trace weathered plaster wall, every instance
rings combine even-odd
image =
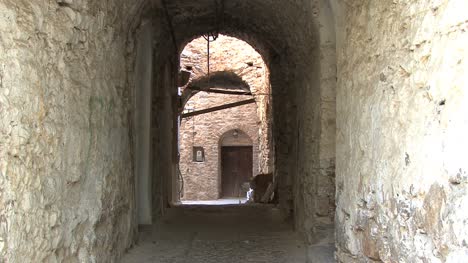
[[[153,186],[152,190],[153,196],[153,218],[157,218],[164,214],[166,208],[173,202],[177,202],[179,197],[178,189],[176,168],[177,162],[177,99],[177,79],[178,67],[177,52],[174,52],[174,48],[169,43],[169,46],[159,46],[160,51],[165,49],[167,51],[159,53],[163,56],[155,58],[155,81],[153,101],[152,121],[153,167]],[[165,34],[161,34],[160,43],[164,43],[163,38]],[[171,50],[175,57],[166,55],[171,54]]]
[[[316,238],[319,231],[333,228],[335,205],[335,136],[336,132],[335,119],[336,64],[334,23],[331,8],[327,1],[321,1],[320,5],[310,2],[308,12],[312,13],[309,19],[310,27],[319,27],[319,38],[316,46],[310,46],[307,58],[309,62],[304,64],[303,68],[298,68],[288,74],[293,74],[291,84],[297,89],[295,105],[298,117],[294,120],[290,114],[289,118],[295,122],[290,124],[294,128],[291,132],[294,139],[293,143],[289,145],[290,156],[294,157],[289,164],[282,165],[291,169],[293,183],[295,224],[298,231],[304,234],[307,240],[312,243]],[[287,142],[288,134],[278,140]],[[289,160],[283,158],[283,162]]]
[[[144,20],[137,33],[136,39],[137,51],[135,67],[135,99],[134,103],[135,107],[134,114],[134,133],[135,174],[136,190],[137,196],[136,204],[138,224],[152,224],[152,182],[151,147],[151,119],[153,79],[153,58],[154,24],[149,20]]]
[[[236,129],[245,133],[250,138],[253,149],[253,175],[258,174],[260,169],[258,164],[259,160],[259,119],[257,113],[257,105],[254,103],[241,106],[183,119],[180,128],[180,170],[184,179],[184,194],[183,198],[187,200],[214,200],[220,198],[221,184],[220,176],[221,170],[221,145],[223,137],[227,132],[231,132]],[[200,92],[190,99],[186,106],[196,110],[208,108],[251,98],[251,96],[237,96]],[[192,147],[199,146],[204,148],[205,156],[205,162],[193,162],[193,156]]]
[[[275,174],[278,182],[280,206],[286,215],[294,217],[296,229],[307,236],[311,235],[313,230],[315,213],[316,183],[316,176],[319,165],[320,127],[320,43],[318,33],[319,26],[318,22],[319,6],[316,0],[301,4],[301,12],[294,14],[297,24],[293,28],[301,28],[300,33],[296,31],[293,36],[286,38],[287,41],[295,40],[294,48],[282,52],[280,56],[271,61],[270,72],[272,86],[273,100],[275,159]]]
[[[468,257],[468,191],[468,164],[466,156],[468,127],[468,96],[467,92],[468,44],[468,2],[463,0],[444,1],[356,1],[347,5],[345,39],[339,53],[339,80],[337,96],[337,225],[336,236],[339,260],[343,262],[367,262],[371,261],[396,262],[464,262]]]
[[[315,213],[319,223],[324,223],[329,225],[334,222],[335,206],[335,163],[336,151],[335,147],[336,129],[336,96],[337,74],[336,40],[335,33],[335,23],[333,15],[332,7],[328,1],[322,1],[320,7],[320,13],[319,17],[320,25],[320,101],[320,119],[319,156],[318,173],[316,177],[316,182],[315,191],[316,195],[313,202],[315,203]]]
[[[134,185],[129,131],[131,114],[130,86],[127,77],[127,59],[133,56],[134,50],[126,45],[129,26],[139,2],[117,1],[63,1],[59,4],[55,1],[19,1],[1,0],[0,5],[0,236],[0,262],[114,262],[132,242],[135,223]]]

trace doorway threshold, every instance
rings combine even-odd
[[[210,200],[181,200],[180,203],[175,204],[177,205],[201,205],[214,206],[235,205],[242,205],[247,203],[247,199],[245,198],[222,198],[224,199]]]

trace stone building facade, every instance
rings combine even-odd
[[[237,138],[232,138],[230,145],[241,145],[253,147],[253,175],[259,173],[258,157],[259,157],[259,130],[257,110],[257,105],[255,103],[205,114],[186,118],[181,121],[180,132],[180,170],[184,180],[184,192],[183,199],[190,200],[212,200],[221,198],[221,147],[223,147],[223,139],[227,139],[233,134],[237,133]],[[193,97],[186,106],[196,109],[207,108],[250,98],[252,96],[238,96],[234,97],[230,95],[208,94],[204,92],[200,92]],[[201,163],[193,159],[193,147],[203,147],[204,153],[204,159]]]
[[[180,129],[180,170],[184,183],[183,199],[190,200],[204,200],[217,199],[221,197],[221,170],[220,149],[222,142],[222,138],[230,132],[238,132],[246,134],[252,142],[253,152],[253,168],[252,175],[269,172],[272,168],[271,139],[271,119],[269,107],[270,95],[269,91],[268,70],[262,58],[249,44],[236,38],[220,35],[218,39],[210,43],[210,75],[208,75],[207,62],[207,41],[202,37],[195,39],[186,46],[181,55],[181,68],[191,72],[190,82],[183,88],[185,111],[199,110],[234,102],[255,98],[255,103],[196,116],[181,120]],[[241,90],[252,94],[243,96],[208,93],[191,90],[192,87],[205,89],[210,88],[230,90]],[[195,162],[193,156],[193,147],[203,147],[205,158],[204,162]],[[235,144],[241,145],[245,144],[239,135]]]

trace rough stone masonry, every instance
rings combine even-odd
[[[405,262],[465,262],[468,258],[468,174],[467,150],[468,114],[467,75],[468,39],[468,1],[396,1],[390,2],[358,1],[348,7],[345,18],[346,27],[338,62],[337,121],[337,186],[336,237],[338,259],[343,262],[364,261]]]
[[[185,105],[185,109],[199,110],[244,100],[255,98],[255,103],[196,116],[181,120],[180,133],[180,170],[184,179],[184,200],[212,200],[220,198],[220,173],[221,169],[220,150],[222,139],[225,133],[237,130],[246,134],[250,138],[253,149],[253,175],[267,172],[271,170],[271,118],[268,114],[270,105],[270,91],[268,70],[261,56],[248,44],[236,38],[220,35],[216,40],[210,43],[210,76],[208,76],[207,61],[207,43],[203,37],[198,38],[187,44],[181,54],[181,68],[191,72],[191,78],[188,84],[182,88],[189,98]],[[253,94],[243,96],[198,92],[189,88],[193,86],[200,88],[236,89]],[[193,146],[204,147],[206,157],[204,162],[193,162],[192,151]]]
[[[255,48],[268,66],[272,97],[271,115],[274,121],[271,125],[275,175],[278,179],[281,210],[294,218],[296,229],[311,241],[321,228],[334,224],[336,231],[336,261],[344,262],[465,262],[468,255],[468,206],[466,150],[468,146],[467,43],[468,2],[464,0],[405,0],[383,1],[361,0],[226,0],[220,32],[244,40]],[[147,153],[154,164],[146,175],[154,180],[146,189],[153,199],[150,212],[157,218],[172,198],[175,161],[176,78],[181,50],[185,44],[214,29],[214,1],[91,0],[0,0],[0,262],[116,262],[136,238],[136,189],[134,151],[135,91],[138,78],[133,71],[136,58],[135,32],[145,20],[153,22],[154,40],[141,46],[152,47],[152,65],[151,150]]]
[[[127,49],[127,34],[132,14],[136,14],[136,7],[129,1],[90,2],[86,1],[17,1],[1,0],[0,8],[0,262],[109,262],[117,259],[134,240],[134,202],[128,114],[130,109],[127,58],[133,51]]]

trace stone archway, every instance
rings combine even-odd
[[[258,126],[251,126],[244,124],[238,123],[240,124],[236,124],[228,125],[219,130],[215,133],[217,138],[219,138],[219,143],[218,151],[220,151],[222,146],[223,140],[230,131],[238,130],[243,132],[249,137],[252,142],[253,152],[253,172],[252,170],[253,175],[257,174],[261,172],[260,163],[261,154],[260,151],[261,151],[259,143],[259,131]]]
[[[259,173],[258,162],[260,149],[270,150],[269,146],[271,124],[269,116],[270,98],[269,70],[262,57],[254,48],[244,41],[233,37],[220,35],[218,40],[212,43],[210,50],[210,72],[208,76],[206,69],[206,41],[201,36],[186,44],[180,56],[180,67],[191,72],[190,81],[181,89],[182,93],[179,111],[184,113],[200,111],[232,103],[248,100],[255,99],[255,103],[189,117],[185,115],[180,122],[180,170],[182,174],[184,186],[184,195],[183,200],[200,200],[215,199],[220,197],[220,168],[221,156],[220,139],[226,131],[237,129],[244,131],[252,139],[253,165],[252,174]],[[197,149],[202,150],[205,155],[204,162],[194,163],[190,156],[194,152],[189,147],[202,147]],[[240,55],[230,57],[229,61],[225,59],[225,54],[232,51]],[[202,191],[202,184],[216,190]],[[210,176],[199,176],[194,180],[195,174],[204,174],[209,172]],[[191,186],[196,186],[191,191]],[[262,136],[262,140],[258,139]]]
[[[221,197],[220,192],[220,162],[221,154],[220,143],[221,139],[226,132],[233,130],[244,131],[251,141],[253,150],[252,150],[254,158],[253,163],[257,163],[258,155],[259,118],[257,112],[257,105],[253,103],[233,108],[212,112],[183,119],[180,126],[180,161],[179,166],[184,182],[184,193],[181,200],[188,201],[214,200]],[[197,109],[218,105],[227,99],[224,95],[211,95],[204,92],[200,92],[194,96],[191,100],[192,105]],[[202,152],[203,157],[198,160],[194,158],[195,149]],[[252,170],[252,174],[256,173],[258,165],[256,165],[255,170]]]
[[[258,141],[254,142],[249,135],[240,129],[231,129],[224,133],[219,140],[219,175],[218,180],[219,192],[219,196],[223,198],[241,197],[245,197],[247,189],[245,184],[249,182],[258,166],[254,161],[253,148],[258,149]],[[254,159],[258,161],[258,157]]]

